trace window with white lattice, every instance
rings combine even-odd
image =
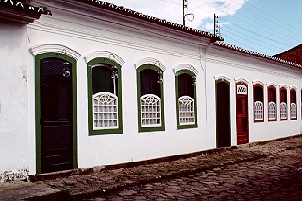
[[[294,88],[290,90],[290,104],[291,102],[290,109],[290,114],[291,120],[296,120],[297,118],[297,112],[296,97],[296,91]]]
[[[160,68],[154,65],[149,64],[145,64],[137,68],[137,72],[138,90],[137,92],[138,96],[138,104],[139,108],[138,112],[139,124],[139,132],[162,131],[166,128],[164,126],[163,93],[163,73]]]
[[[259,121],[263,120],[263,103],[260,101],[256,101],[254,104],[254,118],[257,122],[258,119]]]
[[[176,90],[177,112],[177,124],[178,129],[197,127],[196,120],[196,101],[195,86],[196,88],[195,81],[195,74],[194,74],[190,71],[186,70],[182,70],[177,72],[176,71],[176,76],[175,80],[176,84]]]
[[[146,94],[141,97],[141,123],[142,127],[150,127],[161,126],[161,101],[159,97],[153,94]]]
[[[291,119],[297,119],[297,107],[295,103],[291,103]]]
[[[271,121],[276,121],[277,117],[277,113],[276,100],[276,89],[274,85],[272,85],[268,87],[268,120]]]
[[[263,98],[263,86],[259,84],[255,84],[257,85],[254,85],[254,121],[256,122],[260,122],[264,121],[264,117]]]
[[[281,102],[280,107],[280,116],[281,120],[283,120],[287,119],[287,104],[285,102]]]
[[[93,128],[95,129],[114,128],[118,128],[118,97],[112,93],[108,92],[100,92],[98,93],[93,95]]]
[[[179,124],[182,125],[190,125],[195,123],[194,106],[194,99],[188,96],[183,96],[178,99],[179,108]]]
[[[121,116],[122,112],[121,101],[121,66],[113,61],[109,59],[103,58],[96,58],[88,63],[88,83],[89,117],[88,115],[89,123],[89,135],[108,134],[117,134],[122,133],[122,120]]]
[[[269,121],[277,120],[276,119],[276,103],[272,102],[269,102],[268,105],[269,110],[268,111],[268,115]]]
[[[282,120],[286,120],[287,118],[287,89],[285,87],[281,87],[280,90],[280,119]]]

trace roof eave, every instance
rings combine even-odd
[[[13,9],[2,7],[0,10],[0,20],[10,21],[22,23],[27,23],[25,24],[31,23],[35,20],[40,18],[41,14],[32,14],[28,12],[26,12],[22,10]]]

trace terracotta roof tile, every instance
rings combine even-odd
[[[298,64],[291,61],[286,60],[275,56],[271,56],[264,54],[263,54],[253,51],[246,50],[242,48],[235,45],[228,44],[221,42],[216,42],[215,44],[221,47],[234,51],[240,52],[246,54],[252,55],[257,57],[261,57],[267,59],[284,64],[290,65],[301,70],[302,70],[302,64]]]
[[[159,25],[177,30],[183,31],[187,33],[195,35],[209,38],[213,41],[224,41],[223,37],[217,36],[209,32],[204,31],[195,29],[176,23],[169,22],[164,19],[156,18],[158,17],[149,16],[133,10],[125,8],[122,6],[118,6],[114,4],[98,0],[77,0],[77,1],[89,4],[99,8],[104,9],[110,10],[116,12],[120,14],[129,16],[146,21],[150,22],[151,23],[155,23]]]
[[[293,62],[299,64],[301,64],[302,66],[302,44],[300,44],[295,47],[287,51],[283,52],[279,54],[276,54],[275,57],[276,57]]]
[[[0,0],[0,7],[2,7],[13,10],[18,11],[24,12],[28,14],[36,16],[40,16],[41,14],[50,15],[51,15],[51,11],[47,9],[48,8],[42,6],[38,7],[33,6],[29,4],[27,4],[21,1],[9,0]]]

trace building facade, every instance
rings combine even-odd
[[[9,14],[0,20],[1,65],[0,70],[0,180],[12,180],[32,175],[62,170],[145,160],[172,155],[189,153],[208,149],[288,136],[301,133],[301,110],[302,66],[273,57],[243,50],[237,47],[219,42],[220,38],[209,33],[185,27],[104,2],[91,0],[60,0],[50,1],[36,0],[31,2],[36,9],[34,18],[31,10],[25,10],[16,2],[11,6],[1,2]],[[10,14],[24,12],[21,18]],[[28,22],[23,19],[27,14],[32,18]]]

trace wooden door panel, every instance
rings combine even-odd
[[[249,131],[248,112],[248,94],[246,90],[246,94],[236,94],[236,115],[237,133],[237,144],[241,144],[248,143],[249,141]],[[236,87],[237,89],[237,85],[238,85],[237,83]]]
[[[73,107],[72,84],[71,70],[72,68],[71,64],[62,59],[54,58],[46,58],[41,61],[40,87],[41,113],[41,172],[44,173],[62,170],[71,169],[73,168]]]

